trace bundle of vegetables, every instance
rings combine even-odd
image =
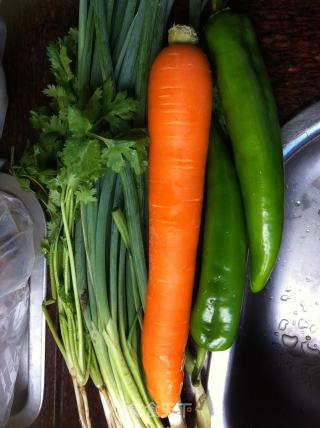
[[[183,378],[183,365],[193,376],[196,396],[205,406],[198,411],[198,427],[210,427],[210,417],[204,392],[199,379],[207,351],[223,350],[232,345],[238,326],[244,288],[246,264],[246,227],[250,250],[252,291],[261,291],[271,272],[280,246],[283,211],[283,172],[279,131],[274,100],[252,27],[247,19],[229,9],[218,10],[205,26],[205,37],[222,111],[224,131],[212,117],[212,83],[209,63],[197,43],[197,36],[192,28],[178,26],[169,32],[169,46],[158,55],[152,67],[149,86],[150,174],[147,178],[149,136],[145,129],[148,74],[153,60],[160,48],[172,0],[79,0],[79,30],[71,29],[68,35],[49,46],[48,53],[55,82],[43,91],[50,99],[49,105],[31,112],[32,125],[39,131],[39,142],[28,147],[20,163],[11,168],[24,187],[35,191],[48,211],[48,235],[42,246],[49,263],[52,297],[42,305],[48,324],[72,376],[82,427],[91,427],[85,384],[90,376],[99,391],[109,427],[162,427],[160,417],[168,416],[179,400]],[[196,364],[186,349],[201,219],[207,152],[208,152],[204,235],[199,288],[191,319],[191,334],[198,347]],[[190,20],[198,28],[205,0],[190,0]],[[58,307],[60,329],[56,330],[48,308],[51,303]],[[149,260],[149,283],[147,288],[147,259],[148,223],[150,239]],[[230,135],[231,147],[225,142],[225,130]],[[212,2],[217,10],[224,2],[217,0]],[[148,187],[150,220],[148,216]]]
[[[153,58],[160,47],[173,0],[131,1],[79,0],[79,30],[71,29],[68,35],[49,45],[48,54],[55,83],[47,87],[44,92],[50,100],[49,105],[31,112],[32,125],[39,131],[39,140],[28,148],[19,163],[11,168],[23,187],[35,191],[46,208],[48,216],[48,234],[42,246],[48,260],[52,294],[51,299],[42,305],[49,327],[72,376],[82,427],[91,427],[88,402],[85,387],[89,375],[99,390],[108,425],[129,427],[162,426],[153,409],[151,399],[146,389],[140,357],[140,344],[147,275],[145,252],[147,211],[145,194],[148,138],[142,127],[145,123],[147,76]],[[48,309],[48,304],[56,304],[59,315],[59,331],[55,328]]]

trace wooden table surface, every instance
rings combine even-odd
[[[29,123],[29,113],[30,109],[43,103],[42,90],[50,80],[46,55],[46,47],[50,41],[66,33],[68,28],[77,24],[78,0],[2,0],[0,7],[0,15],[8,25],[8,39],[4,62],[10,102],[3,137],[0,143],[0,157],[9,157],[11,146],[15,146],[17,155],[21,153],[28,140],[34,138]],[[300,109],[319,98],[320,92],[320,12],[319,3],[314,0],[234,0],[231,5],[247,14],[254,23],[269,72],[279,109],[280,122],[283,123]],[[71,382],[50,334],[47,334],[45,387],[43,408],[33,428],[66,427],[70,428],[79,426]],[[89,386],[94,427],[100,428],[104,426],[97,395],[93,388]],[[186,17],[187,0],[182,0],[177,2],[171,21],[183,22]]]

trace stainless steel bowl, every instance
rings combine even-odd
[[[283,239],[278,261],[273,273],[264,291],[257,295],[247,292],[245,299],[241,323],[235,344],[231,350],[212,354],[208,383],[208,388],[213,407],[212,426],[219,428],[314,428],[320,427],[320,210],[320,103],[316,103],[299,114],[282,128],[283,149],[285,162],[285,219]]]
[[[46,276],[46,263],[42,254],[38,251],[35,261],[30,280],[30,296],[28,333],[25,342],[21,351],[20,364],[15,387],[13,404],[7,428],[24,428],[28,427],[35,421],[42,407],[44,384],[45,354],[45,320],[42,311],[42,302],[45,298],[46,294],[47,281]],[[21,200],[26,207],[31,217],[34,224],[34,239],[35,247],[40,249],[40,243],[46,232],[46,224],[44,215],[40,205],[34,195],[22,191],[14,177],[6,174],[0,173],[0,190],[12,194]]]

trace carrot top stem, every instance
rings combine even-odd
[[[196,31],[192,27],[184,25],[175,25],[169,29],[168,34],[168,41],[169,45],[176,44],[176,43],[189,44],[197,45],[198,43],[198,37]]]

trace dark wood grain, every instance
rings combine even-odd
[[[0,157],[9,157],[11,145],[16,147],[17,155],[21,153],[29,138],[34,138],[29,123],[29,112],[31,108],[39,105],[44,101],[41,92],[50,79],[46,50],[48,42],[64,34],[69,27],[77,25],[77,0],[3,0],[0,6],[0,14],[8,24],[8,39],[4,62],[10,102],[3,137],[0,143]],[[312,0],[235,0],[230,2],[232,6],[248,15],[254,23],[269,72],[279,109],[281,124],[303,107],[320,96],[320,13],[319,2]],[[47,333],[46,356],[46,378],[43,407],[40,416],[32,428],[75,427],[79,426],[71,380],[50,335]],[[99,405],[97,392],[89,385],[88,392],[91,399],[91,408],[94,426],[98,428],[105,426]],[[170,22],[185,22],[187,15],[187,1],[180,0],[175,7]]]
[[[49,42],[64,34],[69,27],[77,25],[77,2],[73,0],[3,0],[0,6],[0,13],[7,25],[8,35],[4,61],[4,65],[7,81],[9,104],[2,142],[0,146],[0,156],[8,158],[10,151],[10,146],[15,145],[18,155],[21,153],[31,135],[31,129],[29,123],[29,111],[43,102],[42,91],[50,79],[46,49]]]

